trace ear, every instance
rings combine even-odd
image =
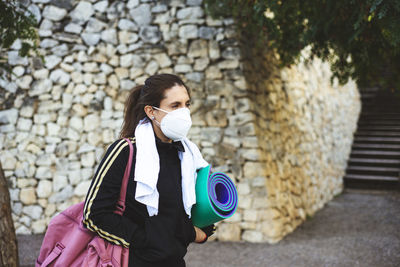
[[[154,110],[150,105],[146,105],[144,108],[144,111],[148,117],[149,118],[152,120],[154,119]]]

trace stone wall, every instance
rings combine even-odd
[[[248,83],[248,98],[251,104],[249,109],[253,116],[258,145],[256,150],[242,150],[245,155],[258,153],[258,157],[248,157],[243,167],[245,180],[239,183],[239,191],[248,198],[240,204],[244,211],[241,227],[244,231],[242,238],[249,241],[260,241],[267,240],[273,243],[278,241],[291,232],[309,216],[311,216],[344,188],[342,179],[344,175],[361,106],[360,96],[355,83],[351,81],[344,86],[338,86],[337,80],[330,81],[331,73],[329,65],[317,59],[306,62],[308,51],[304,50],[298,65],[282,69],[277,68],[276,59],[271,53],[244,46],[245,52],[243,58],[246,79]]]
[[[93,174],[107,146],[117,138],[121,127],[124,100],[132,87],[143,82],[150,75],[163,72],[176,73],[184,79],[192,90],[192,116],[194,124],[189,137],[198,144],[204,156],[217,170],[226,172],[236,183],[239,193],[239,208],[233,217],[219,224],[217,240],[277,242],[341,190],[343,173],[345,168],[360,107],[358,92],[354,82],[343,87],[331,86],[329,66],[317,60],[282,70],[275,68],[272,58],[264,54],[249,59],[235,34],[232,19],[214,20],[206,16],[199,0],[174,0],[162,2],[145,0],[115,1],[97,1],[25,0],[40,22],[40,50],[46,61],[19,58],[17,53],[20,45],[17,41],[8,55],[15,75],[8,79],[3,77],[0,81],[2,99],[0,115],[0,157],[10,188],[14,220],[17,234],[43,233],[50,218],[70,205],[83,200]]]

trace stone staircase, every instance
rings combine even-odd
[[[400,99],[394,93],[386,91],[378,90],[378,88],[365,88],[361,90],[362,104],[362,111],[359,120],[357,130],[355,134],[351,153],[344,179],[345,187],[354,188],[387,189],[400,189]]]

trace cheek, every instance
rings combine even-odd
[[[155,117],[158,122],[162,122],[160,121],[165,117],[166,113],[162,112],[158,112],[154,114]]]

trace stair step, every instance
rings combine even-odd
[[[394,137],[358,137],[354,139],[354,142],[366,142],[383,143],[400,143],[400,138]]]
[[[366,114],[362,112],[361,113],[358,119],[363,120],[363,119],[368,120],[377,120],[382,119],[384,120],[395,121],[400,119],[400,112],[398,113],[387,113],[389,114],[384,113]]]
[[[400,120],[386,121],[388,120],[359,120],[358,122],[358,126],[391,126],[396,127],[400,125]]]
[[[362,131],[400,131],[400,126],[396,126],[374,125],[359,125],[357,128],[357,130]]]
[[[360,93],[363,94],[365,92],[378,92],[380,89],[377,87],[363,87],[359,89]]]
[[[396,131],[391,132],[387,131],[357,131],[355,134],[356,137],[361,136],[369,136],[384,137],[388,136],[389,137],[399,137],[400,139],[400,131],[394,132]]]
[[[400,172],[400,168],[386,167],[366,166],[351,166],[350,164],[346,170],[346,174],[348,175],[352,174],[361,175],[371,175],[388,176],[399,177]]]
[[[400,126],[396,126],[378,125],[358,125],[358,130],[367,131],[372,131],[376,130],[381,131],[400,131]]]
[[[374,99],[376,96],[376,94],[372,93],[364,93],[360,95],[362,96],[361,97],[363,101],[362,102],[366,99],[372,99],[370,98]]]
[[[382,112],[371,114],[372,113],[367,113],[367,111],[361,112],[359,119],[380,119],[380,118],[384,119],[395,120],[399,118],[400,114],[400,111],[399,113],[395,112],[391,113],[386,113]]]
[[[376,149],[380,150],[381,149],[386,151],[389,150],[400,151],[400,144],[380,144],[362,143],[354,143],[352,147],[354,148],[365,149]]]
[[[364,123],[368,123],[375,124],[373,123],[380,124],[389,124],[391,123],[396,124],[400,122],[400,118],[364,118],[360,117],[358,121],[360,124],[360,122]]]
[[[357,130],[354,134],[352,149],[344,178],[344,183],[345,187],[376,189],[393,189],[400,190],[400,99],[396,98],[394,94],[376,87],[359,88],[362,103],[361,112],[357,124]]]
[[[344,185],[346,188],[369,189],[373,189],[377,190],[381,189],[386,190],[400,190],[400,183],[398,177],[384,176],[359,175],[349,174],[344,177]]]
[[[377,118],[375,117],[390,118],[396,118],[400,116],[400,113],[398,112],[379,112],[379,113],[371,111],[365,111],[361,113],[361,116],[364,117]]]
[[[368,170],[372,171],[389,172],[399,172],[400,174],[400,167],[396,168],[390,167],[374,167],[356,166],[351,166],[346,169],[353,170],[359,170],[368,171]]]
[[[362,123],[369,122],[371,123],[376,122],[384,121],[390,123],[392,123],[390,122],[396,123],[400,122],[400,115],[395,117],[389,117],[385,116],[379,117],[369,117],[361,115],[358,120],[358,122],[364,122]]]
[[[375,154],[381,155],[396,156],[400,156],[400,151],[390,151],[372,150],[362,150],[354,149],[352,152],[352,154],[358,154],[373,155],[377,155]]]
[[[351,157],[356,157],[371,158],[375,158],[396,159],[400,159],[400,152],[398,151],[391,151],[371,150],[360,150],[356,149],[351,152]]]
[[[378,159],[360,158],[350,158],[349,161],[349,163],[359,164],[361,163],[365,163],[371,165],[377,165],[381,164],[392,165],[396,165],[400,167],[400,160],[394,159]]]
[[[367,112],[369,112],[366,114],[371,115],[372,113],[379,114],[389,114],[394,115],[392,114],[397,114],[400,112],[398,103],[394,104],[387,102],[383,103],[383,104],[378,102],[375,98],[373,104],[369,103],[365,107],[364,103],[362,107],[362,112],[363,114]],[[384,106],[381,105],[386,105]]]
[[[387,181],[398,182],[399,180],[399,178],[394,176],[388,176],[370,175],[352,174],[346,174],[344,177],[344,179],[348,179],[367,180],[372,180]]]

